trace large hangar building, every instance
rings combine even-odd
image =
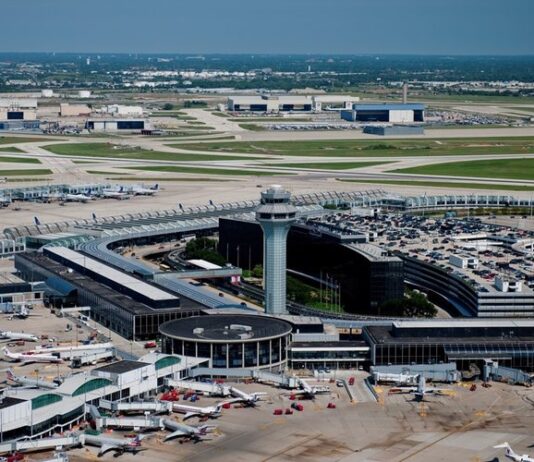
[[[400,123],[405,123],[424,122],[424,117],[425,105],[420,103],[357,103],[352,105],[351,109],[341,111],[341,118],[351,122],[377,122]]]

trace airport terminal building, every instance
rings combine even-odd
[[[414,321],[398,321],[389,326],[366,326],[363,330],[363,336],[370,348],[371,364],[378,366],[416,364],[435,364],[456,362],[459,370],[468,370],[472,362],[480,367],[487,361],[497,361],[499,365],[522,370],[528,372],[534,372],[534,320],[512,320],[502,319],[486,320],[457,318],[453,319],[418,320]]]
[[[285,369],[287,361],[287,352],[293,325],[283,320],[267,316],[239,314],[233,315],[218,314],[190,318],[168,322],[160,326],[160,332],[163,338],[162,348],[165,353],[182,355],[190,357],[209,359],[209,367],[224,369],[249,368],[256,368],[280,371]]]

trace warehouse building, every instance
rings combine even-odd
[[[292,325],[284,320],[257,315],[232,314],[234,315],[217,314],[171,321],[160,326],[160,332],[163,338],[162,348],[164,353],[181,355],[209,359],[209,366],[215,368],[256,368],[274,370],[284,370],[287,363],[287,348],[290,342],[290,337],[292,330]]]
[[[148,127],[145,119],[90,119],[86,121],[85,129],[95,132],[115,132],[119,131],[128,132],[140,132]]]
[[[40,122],[37,118],[37,108],[38,104],[36,99],[30,98],[0,98],[0,131],[34,131],[38,130],[40,126]]]
[[[334,110],[349,109],[354,102],[359,101],[359,98],[347,95],[320,95],[316,96],[304,95],[241,95],[228,97],[227,106],[228,110],[232,112],[259,112],[268,113],[291,112],[319,112],[323,110]]]
[[[425,105],[418,103],[355,103],[350,110],[345,110],[341,111],[341,118],[351,122],[378,122],[401,123],[405,123],[424,122],[424,117]]]

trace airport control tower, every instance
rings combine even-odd
[[[256,219],[262,227],[264,235],[264,262],[263,283],[265,295],[265,311],[269,314],[286,314],[286,270],[287,248],[287,235],[291,225],[295,222],[297,209],[290,202],[290,192],[286,191],[279,185],[272,185],[265,191],[261,193],[261,203],[256,209]]]

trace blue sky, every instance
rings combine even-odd
[[[280,53],[467,54],[534,54],[534,0],[0,0],[0,51],[16,51],[178,53]]]

